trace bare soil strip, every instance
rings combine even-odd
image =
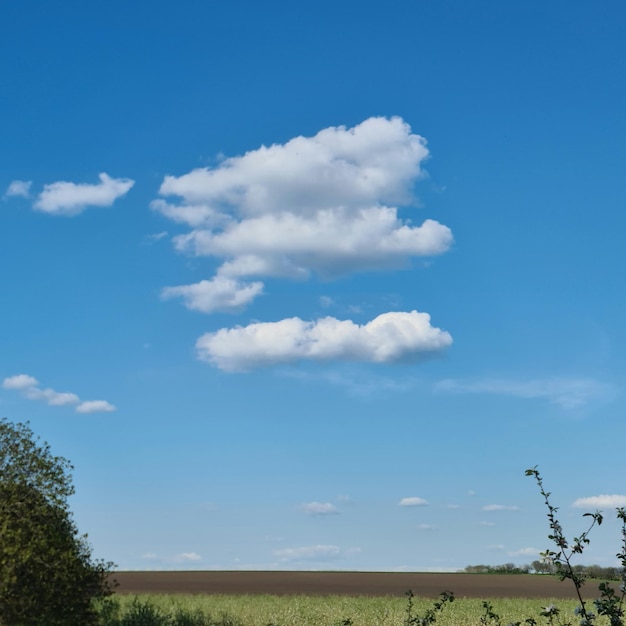
[[[573,587],[570,581],[561,582],[552,576],[540,575],[504,575],[453,573],[332,572],[238,571],[158,571],[140,572],[117,572],[113,577],[120,583],[115,592],[122,594],[160,593],[165,594],[238,594],[305,595],[389,596],[401,597],[409,588],[418,596],[435,598],[444,590],[451,590],[456,597],[483,598],[521,597],[526,598],[573,598]],[[583,589],[585,597],[594,598],[598,596],[597,584],[590,581]]]

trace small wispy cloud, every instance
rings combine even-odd
[[[341,553],[339,546],[333,545],[325,545],[319,544],[317,545],[300,547],[296,548],[288,548],[276,550],[272,553],[282,561],[307,560],[320,560],[335,559],[339,557]]]
[[[531,557],[539,556],[542,551],[536,548],[532,547],[525,547],[518,550],[509,552],[507,554],[514,557],[520,556]]]
[[[519,507],[514,505],[490,504],[481,507],[483,511],[515,511],[519,510]]]
[[[134,180],[122,178],[113,178],[104,173],[100,173],[98,184],[89,184],[60,181],[45,185],[43,190],[39,195],[34,205],[34,209],[53,215],[60,215],[69,216],[79,214],[89,206],[107,207],[112,205],[117,199],[125,195],[134,186]]]
[[[481,521],[480,520],[479,525],[488,527],[492,527],[496,525],[495,522],[489,521]]]
[[[22,396],[30,400],[40,400],[45,402],[51,406],[75,406],[75,411],[79,413],[86,414],[101,412],[111,412],[116,410],[115,406],[104,400],[81,401],[77,394],[69,392],[59,392],[51,388],[41,388],[39,381],[35,377],[25,374],[18,374],[4,379],[2,383],[2,388],[9,390],[14,390],[20,392]]]
[[[30,189],[33,181],[13,180],[9,185],[4,195],[5,198],[13,197],[17,197],[30,198]]]
[[[318,544],[316,545],[281,549],[273,551],[273,554],[282,562],[315,561],[332,561],[344,558],[359,553],[361,548],[350,548],[345,550],[336,545],[328,544]]]
[[[414,497],[404,497],[399,501],[398,505],[402,507],[414,507],[425,506],[430,503],[428,501],[420,497],[412,496]]]
[[[323,516],[339,514],[339,509],[333,504],[329,502],[321,502],[313,501],[315,502],[303,503],[299,508],[308,515],[315,516]]]
[[[626,495],[614,494],[610,495],[608,494],[596,495],[598,496],[585,497],[575,500],[572,506],[578,508],[611,508],[626,507]]]
[[[430,531],[435,530],[438,528],[434,525],[426,523],[422,523],[422,524],[417,525],[417,529],[423,531]]]
[[[217,275],[210,280],[203,280],[197,283],[163,288],[161,292],[161,298],[165,300],[176,298],[182,298],[185,306],[189,309],[205,313],[211,313],[217,311],[237,311],[263,293],[263,282],[244,283],[237,279]]]
[[[456,510],[461,508],[461,506],[457,504],[449,504],[448,503],[447,508],[451,510]]]
[[[148,243],[154,243],[159,241],[167,237],[169,233],[167,232],[169,231],[162,231],[160,232],[152,233],[145,236],[145,241]]]
[[[85,401],[80,403],[76,408],[76,412],[84,414],[88,414],[100,412],[112,412],[116,410],[115,406],[108,402],[103,400],[95,400],[93,401]]]
[[[479,380],[445,379],[436,384],[434,388],[435,392],[502,395],[528,399],[543,399],[564,409],[574,409],[584,406],[592,401],[605,400],[611,397],[614,392],[613,386],[593,379],[585,378],[556,378],[521,380],[488,378]]]
[[[175,556],[173,559],[178,562],[194,562],[202,560],[202,556],[195,552],[184,552]]]
[[[183,564],[194,563],[201,561],[203,557],[199,553],[192,551],[184,552],[170,556],[161,557],[156,552],[149,552],[142,555],[140,559],[162,566],[167,566],[169,567]]]
[[[29,375],[23,374],[19,374],[4,379],[2,385],[3,389],[19,390],[23,390],[36,387],[39,383],[36,378]]]
[[[345,390],[350,396],[365,400],[375,395],[404,393],[411,390],[418,383],[417,379],[409,377],[397,377],[375,376],[370,373],[357,369],[358,365],[341,368],[326,368],[317,371],[303,370],[292,368],[282,368],[276,371],[277,375],[298,380],[305,382],[329,384]]]

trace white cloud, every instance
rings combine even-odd
[[[96,400],[92,401],[85,401],[81,403],[75,408],[78,413],[89,414],[99,412],[112,412],[116,410],[116,407],[108,402],[103,400]]]
[[[173,560],[180,562],[193,562],[201,560],[203,558],[195,552],[185,552],[175,556]]]
[[[348,320],[338,320],[332,317],[321,318],[314,322],[308,322],[296,317],[268,323],[254,323],[245,327],[225,328],[201,336],[196,344],[199,357],[226,371],[243,371],[251,368],[291,362],[304,359],[321,361],[330,360],[340,360],[382,363],[415,360],[419,357],[442,350],[453,342],[450,334],[430,325],[430,317],[427,313],[411,312],[386,312],[363,326]]]
[[[5,193],[5,197],[22,197],[26,198],[30,197],[30,189],[33,181],[13,180],[9,185]]]
[[[490,504],[482,507],[483,511],[515,511],[519,510],[519,507],[512,505]]]
[[[414,180],[422,175],[421,164],[428,156],[425,139],[411,133],[410,127],[398,117],[388,119],[379,117],[369,119],[349,130],[342,126],[326,128],[313,137],[297,137],[284,144],[275,144],[250,151],[243,156],[224,159],[216,169],[200,168],[180,177],[166,176],[160,190],[161,195],[177,195],[192,203],[203,203],[220,208],[230,208],[247,215],[257,215],[274,211],[282,207],[297,207],[308,212],[339,206],[365,206],[381,202],[405,202],[411,199],[410,186]]]
[[[457,504],[448,504],[447,507],[448,509],[453,510],[457,510],[461,508],[461,506]]]
[[[232,259],[221,266],[220,273],[233,276],[261,275],[297,278],[307,278],[312,272],[329,277],[361,271],[399,268],[406,264],[408,258],[414,256],[430,256],[443,253],[451,246],[452,238],[450,229],[429,218],[420,226],[408,226],[399,219],[395,208],[383,207],[362,208],[358,213],[343,208],[321,210],[309,217],[288,213],[247,218],[217,233],[209,230],[198,230],[174,238],[177,249],[199,256],[213,256]]]
[[[487,521],[483,521],[479,522],[479,525],[488,527],[492,527],[496,525],[495,522]]]
[[[68,392],[58,392],[49,388],[45,389],[41,389],[37,387],[29,387],[24,390],[25,397],[32,400],[43,400],[52,406],[64,406],[76,404],[79,402],[79,398],[76,394]]]
[[[503,551],[505,548],[506,547],[502,544],[494,544],[487,546],[487,549],[491,551]]]
[[[38,380],[30,375],[25,374],[21,374],[5,378],[2,383],[2,388],[19,391],[26,398],[30,400],[42,400],[51,406],[61,406],[76,405],[75,410],[79,413],[110,412],[117,410],[114,406],[108,402],[101,400],[81,402],[79,396],[70,392],[58,392],[51,388],[42,389]]]
[[[317,516],[324,516],[328,515],[339,514],[339,511],[337,507],[331,503],[327,502],[326,503],[318,502],[310,502],[302,504],[300,508],[308,515]]]
[[[6,389],[14,389],[18,390],[27,389],[39,385],[39,381],[35,378],[31,376],[23,374],[8,377],[3,380],[2,387]]]
[[[343,557],[345,553],[339,546],[319,544],[317,545],[294,548],[288,548],[276,550],[272,553],[282,562],[303,561],[326,561],[335,560]]]
[[[437,527],[435,525],[424,523],[417,525],[417,529],[420,530],[425,531],[429,531],[436,530]]]
[[[150,204],[150,208],[160,213],[166,217],[176,222],[186,224],[194,228],[201,227],[212,227],[224,224],[229,221],[229,218],[210,206],[202,204],[172,205],[161,199],[155,199]]]
[[[626,495],[612,494],[613,495],[603,494],[602,495],[580,498],[574,501],[572,506],[578,508],[605,508],[609,507],[611,508],[626,507]]]
[[[404,497],[399,501],[398,505],[404,507],[408,507],[425,506],[429,504],[428,501],[420,497]]]
[[[397,205],[413,203],[413,183],[424,174],[421,167],[428,154],[425,140],[413,132],[401,118],[368,118],[354,128],[336,127],[326,128],[313,137],[297,137],[287,142],[253,150],[242,156],[225,159],[214,168],[197,169],[180,177],[166,176],[160,188],[161,196],[177,196],[182,199],[173,204],[161,198],[153,201],[150,207],[173,220],[188,225],[193,230],[174,239],[177,249],[194,255],[214,257],[223,261],[216,275],[231,278],[275,276],[303,279],[315,274],[330,277],[355,272],[403,267],[414,257],[431,256],[445,252],[453,243],[449,228],[429,218],[418,226],[399,216]]]
[[[34,205],[35,209],[54,215],[75,215],[81,212],[88,206],[97,206],[102,207],[111,206],[115,200],[124,195],[134,186],[134,180],[121,178],[117,179],[111,177],[102,172],[99,176],[100,183],[94,184],[79,184],[65,181],[61,181],[45,185]]]
[[[539,556],[542,551],[536,548],[532,547],[527,547],[514,551],[508,553],[509,556],[525,556],[530,557]]]
[[[185,306],[190,309],[208,313],[219,310],[236,310],[246,305],[263,292],[263,282],[243,283],[238,280],[218,275],[210,280],[204,280],[194,284],[164,288],[161,293],[162,299],[169,299],[177,297],[183,298]]]
[[[504,395],[528,399],[544,399],[565,409],[576,409],[594,400],[601,400],[611,396],[614,389],[609,385],[592,379],[558,378],[549,379],[527,380],[493,379],[475,380],[461,380],[449,379],[439,382],[435,387],[435,391],[458,393],[476,393]]]

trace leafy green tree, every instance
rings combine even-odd
[[[3,418],[0,422],[0,623],[6,626],[85,626],[98,623],[93,606],[93,600],[110,594],[109,574],[112,564],[92,560],[90,548],[84,536],[80,535],[73,521],[67,499],[74,491],[71,479],[72,466],[66,459],[52,455],[48,444],[39,442],[27,424],[14,424]]]

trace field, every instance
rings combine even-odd
[[[468,626],[480,623],[483,599],[490,600],[503,625],[534,616],[540,624],[546,621],[538,616],[542,607],[552,603],[557,604],[568,619],[573,618],[572,587],[550,576],[514,575],[335,572],[122,572],[115,575],[119,583],[115,600],[127,608],[138,598],[172,615],[178,608],[191,612],[198,610],[211,615],[219,622],[236,626],[337,626],[348,623],[358,626],[401,626],[405,624],[407,603],[405,592],[410,588],[415,594],[415,614],[423,615],[441,591],[448,589],[454,592],[456,598],[437,619],[436,624],[442,626]],[[587,598],[597,597],[597,586],[590,582],[585,589]]]
[[[571,598],[573,590],[571,583],[558,581],[554,576],[532,575],[506,575],[447,573],[332,572],[226,571],[221,572],[203,571],[152,571],[148,572],[119,572],[114,575],[119,584],[116,590],[119,594],[221,594],[250,595],[254,594],[319,596],[323,595],[403,597],[405,592],[410,589],[419,597],[436,598],[443,590],[452,590],[457,598]],[[582,589],[588,598],[597,597],[597,587],[591,583]]]

